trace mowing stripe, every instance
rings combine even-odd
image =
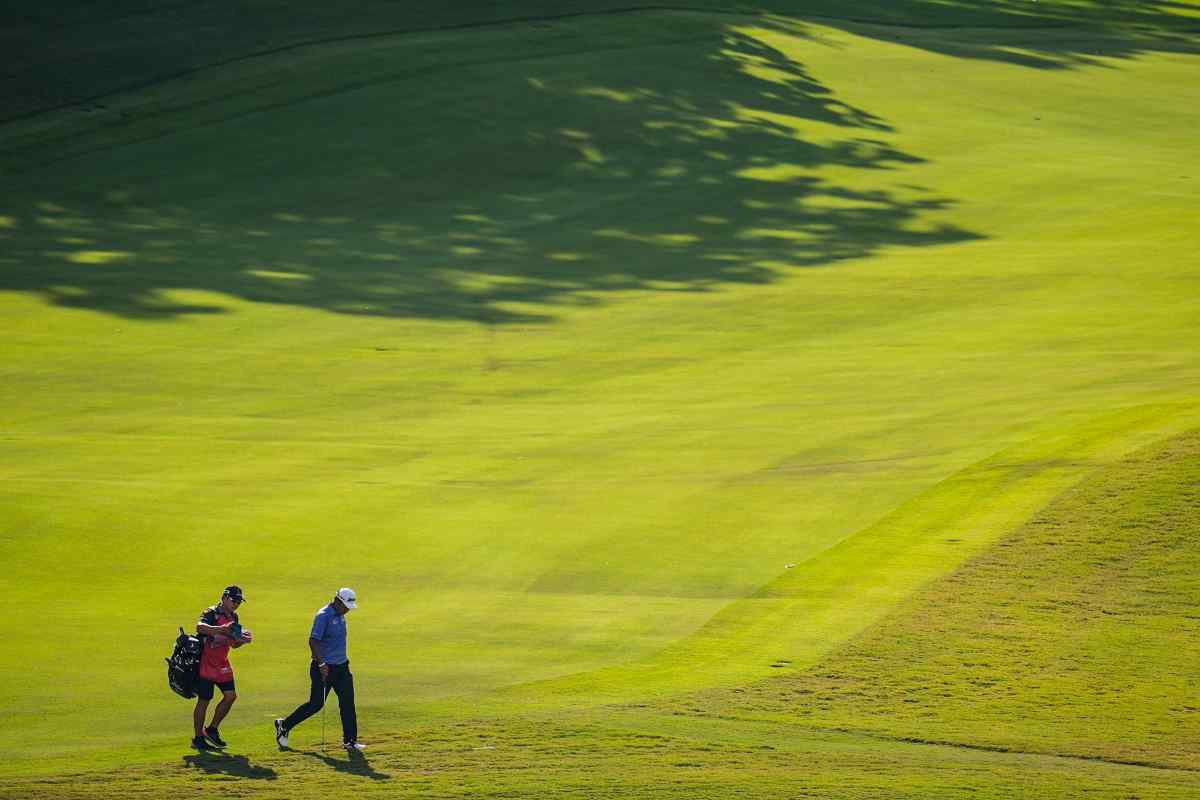
[[[1139,406],[1108,414],[1005,449],[945,479],[869,527],[787,571],[752,595],[727,605],[696,632],[645,661],[514,687],[496,694],[497,707],[519,702],[526,707],[613,703],[680,694],[698,688],[740,685],[779,674],[778,669],[805,669],[888,614],[900,602],[1013,531],[1058,496],[1093,473],[1144,446],[1200,424],[1200,406],[1194,402]]]

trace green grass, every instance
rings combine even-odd
[[[969,615],[1009,597],[1026,569],[1004,559],[1015,531],[1070,487],[1132,481],[1151,467],[1121,458],[1200,421],[1195,253],[1197,58],[1194,3],[901,3],[861,6],[852,21],[832,3],[765,6],[774,16],[691,10],[593,14],[402,35],[382,32],[496,21],[496,5],[464,3],[417,20],[399,4],[364,5],[350,23],[296,12],[260,38],[195,36],[199,8],[85,18],[63,5],[58,44],[5,74],[24,108],[0,127],[0,409],[0,591],[34,607],[20,624],[19,657],[1,666],[0,794],[177,793],[234,776],[246,792],[295,797],[340,786],[439,793],[724,795],[795,796],[800,765],[812,792],[848,796],[1121,792],[1146,783],[1145,796],[1184,796],[1196,786],[1187,773],[1057,758],[1066,755],[1180,766],[1190,757],[1181,689],[1192,628],[1155,639],[1120,616],[1024,653],[1062,668],[1013,699],[1004,694],[1029,664],[1000,652],[946,666],[930,648],[976,653]],[[232,580],[246,587],[255,645],[234,655],[242,697],[224,729],[243,761],[179,766],[189,707],[166,692],[160,662],[171,636]],[[309,615],[343,583],[360,591],[350,641],[372,767],[271,754],[266,725],[303,699]],[[1186,574],[1110,574],[1081,553],[1123,547],[1122,530],[1073,533],[1073,555],[1046,564],[1045,605],[1075,601],[1086,577],[1119,592],[1188,591]],[[1079,650],[1104,662],[1111,686],[1053,660]],[[996,695],[971,706],[976,661],[995,665]],[[949,573],[971,585],[954,606],[929,593]],[[830,699],[794,714],[786,699],[804,688]],[[1067,620],[1038,607],[1029,630],[1061,630]],[[908,691],[947,669],[945,696]],[[697,719],[678,698],[691,698],[731,719]],[[1122,655],[1131,647],[1162,658],[1157,673]],[[1098,706],[1091,687],[1130,691],[1129,698]],[[554,6],[563,15],[614,7],[582,2]],[[1130,712],[1140,721],[1123,743],[1112,732]],[[1150,499],[1127,510],[1132,523],[1153,517]],[[319,734],[313,724],[295,734],[306,750]],[[101,106],[52,107],[102,95]],[[732,713],[739,688],[756,700]]]
[[[350,759],[323,751],[307,738],[294,752],[279,754],[260,747],[238,748],[238,755],[194,755],[116,770],[12,780],[13,796],[81,798],[127,793],[150,797],[215,787],[234,779],[243,791],[268,796],[319,796],[342,788],[363,796],[745,797],[806,796],[869,797],[1056,796],[1184,798],[1200,790],[1196,745],[1200,713],[1195,704],[1197,552],[1190,538],[1200,512],[1200,431],[1192,431],[1097,470],[984,553],[898,604],[897,611],[815,665],[778,664],[784,674],[734,689],[709,690],[664,700],[582,708],[578,705],[533,713],[529,708],[433,724],[409,719],[375,738],[376,750]]]
[[[932,741],[1196,771],[1200,713],[1195,694],[1198,635],[1198,554],[1192,538],[1200,508],[1200,433],[1194,432],[1141,452],[1062,495],[1013,534],[910,601],[901,602],[891,616],[814,669],[783,679],[764,682],[722,699],[728,713],[817,728],[851,730],[904,741]]]

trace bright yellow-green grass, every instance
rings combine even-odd
[[[992,798],[1040,796],[1188,798],[1200,791],[1200,711],[1196,703],[1198,557],[1193,537],[1200,514],[1200,431],[1194,430],[1092,472],[992,548],[899,604],[896,612],[815,665],[776,662],[781,674],[747,686],[686,693],[668,699],[537,711],[519,705],[491,718],[473,709],[458,721],[406,720],[378,734],[368,756],[342,757],[308,742],[285,754],[250,745],[227,755],[187,755],[96,771],[9,778],[8,789],[14,797],[92,798],[126,794],[148,797],[229,788],[250,796],[319,797],[338,790],[361,796],[450,797],[831,797]],[[854,537],[880,546],[886,538],[875,529]]]
[[[1200,700],[1197,696],[1200,654],[1200,550],[1194,541],[1200,514],[1200,431],[1150,449],[1065,494],[991,551],[967,564],[812,671],[754,686],[749,695],[725,698],[727,713],[754,715],[773,713],[775,722],[861,730],[910,741],[953,742],[1000,750],[1021,750],[1200,771]]]
[[[0,661],[0,794],[59,796],[77,789],[157,797],[235,778],[242,793],[305,798],[343,790],[443,795],[664,796],[1017,796],[1024,792],[1183,797],[1195,790],[1194,701],[1195,587],[1185,572],[1155,569],[1170,544],[1196,559],[1186,522],[1128,571],[1114,566],[1135,531],[1080,523],[1154,519],[1156,490],[1194,524],[1181,482],[1196,459],[1193,438],[1155,464],[1126,455],[1200,425],[1200,271],[1198,266],[1200,39],[1194,3],[866,3],[850,21],[839,3],[713,4],[615,13],[616,3],[578,1],[505,15],[471,2],[429,17],[364,1],[341,14],[255,9],[264,26],[126,3],[106,16],[71,3],[30,8],[14,32],[59,37],[5,74],[14,101],[0,124],[0,588],[11,604],[8,656]],[[167,692],[163,672],[172,636],[233,581],[245,586],[255,644],[234,654],[240,698],[223,730],[234,754],[222,761],[189,755],[190,705]],[[295,731],[296,754],[275,754],[269,724],[304,699],[310,615],[342,584],[360,592],[349,642],[370,763],[318,752],[319,720]],[[1054,498],[1108,481],[1148,499],[1102,513]],[[1007,651],[1003,631],[973,632],[1019,600],[1027,645]],[[1069,547],[1053,547],[1028,520],[1073,526]],[[1029,571],[1001,541],[1060,557]]]

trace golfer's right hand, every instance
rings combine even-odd
[[[323,664],[318,668],[322,678],[322,682],[326,681],[329,673],[329,668],[327,664]]]

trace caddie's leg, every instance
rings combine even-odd
[[[237,696],[236,691],[233,690],[223,691],[222,699],[218,704],[215,710],[211,724],[211,728],[218,728],[236,700]]]
[[[194,735],[198,737],[203,736],[204,723],[208,707],[210,700],[202,697],[197,699],[193,715],[195,733]]]

